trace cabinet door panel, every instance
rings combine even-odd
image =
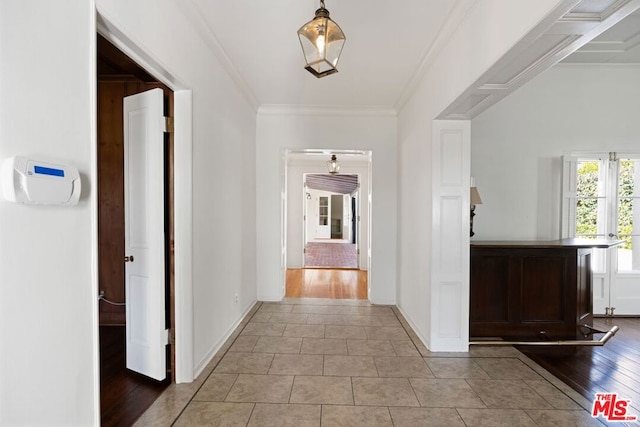
[[[502,256],[473,256],[473,261],[471,264],[471,295],[470,320],[473,322],[508,322],[509,310],[509,258]]]
[[[565,257],[536,257],[524,257],[522,265],[523,267],[521,285],[522,302],[521,321],[525,322],[536,321],[561,321],[565,318],[564,307],[564,289],[566,285],[566,274],[567,268]]]

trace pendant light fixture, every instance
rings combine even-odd
[[[336,155],[332,155],[330,160],[328,161],[327,162],[328,171],[331,175],[338,174],[340,169],[340,165],[337,159]]]
[[[318,78],[326,76],[337,72],[336,68],[346,37],[340,28],[330,17],[329,11],[325,7],[324,0],[320,0],[320,8],[316,10],[314,19],[305,24],[298,30],[298,34],[307,65],[305,69]]]

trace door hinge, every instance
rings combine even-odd
[[[303,249],[303,254],[306,254],[306,248]]]
[[[164,338],[163,336],[164,345],[173,344],[175,340],[175,336],[172,329],[165,329],[164,332]]]
[[[357,218],[359,222],[361,219],[359,214]]]
[[[172,117],[165,117],[165,127],[164,132],[169,133],[174,133],[174,118]]]
[[[359,256],[360,252],[360,249],[357,249],[357,253]]]

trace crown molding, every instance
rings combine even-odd
[[[225,50],[222,46],[212,28],[204,18],[202,10],[195,4],[193,0],[183,0],[181,9],[188,21],[192,23],[196,31],[211,50],[220,63],[222,67],[228,75],[234,82],[249,104],[250,104],[256,112],[260,106],[259,101],[253,90],[239,70],[233,63]]]
[[[320,106],[304,105],[273,104],[266,104],[260,106],[258,110],[258,115],[281,115],[304,116],[356,116],[379,117],[397,117],[397,113],[395,109],[387,107],[376,107],[374,106],[368,107]]]
[[[438,56],[461,25],[467,18],[470,13],[480,2],[467,0],[456,0],[456,2],[438,31],[435,39],[431,45],[427,47],[422,56],[422,61],[402,91],[394,106],[396,111],[400,111],[409,100],[414,93],[426,74],[433,64]]]

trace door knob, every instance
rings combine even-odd
[[[617,235],[613,233],[609,233],[608,237],[609,236],[611,238],[617,238]]]
[[[132,256],[125,256],[124,260],[125,264],[127,262],[134,262],[134,257]]]

